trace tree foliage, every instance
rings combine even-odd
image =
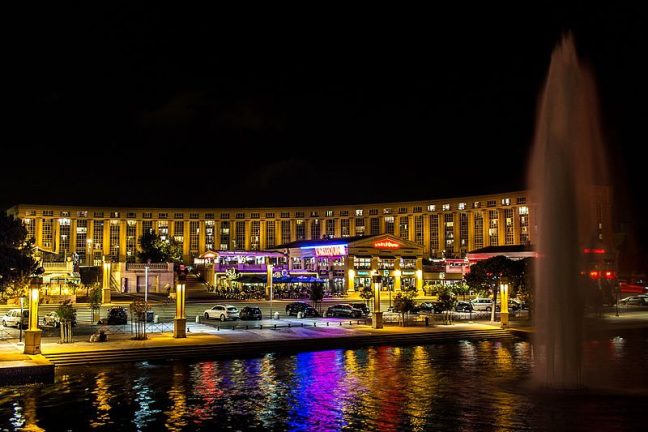
[[[156,234],[152,231],[145,232],[140,239],[140,245],[141,249],[138,253],[138,256],[141,262],[145,262],[160,263],[170,262],[175,263],[182,263],[182,248],[174,239],[170,238],[163,240]]]
[[[71,322],[76,320],[76,310],[72,304],[70,299],[64,301],[60,304],[56,310],[56,312],[62,322],[65,321],[69,321]]]
[[[441,304],[444,315],[444,321],[447,325],[451,322],[452,312],[456,306],[457,302],[456,296],[454,292],[452,287],[448,286],[443,286],[438,288],[438,300]]]
[[[324,288],[323,283],[319,282],[316,282],[311,285],[310,295],[310,299],[313,303],[315,307],[316,306],[321,302],[324,297]]]
[[[416,289],[410,290],[402,291],[395,296],[394,303],[394,310],[401,314],[402,322],[405,323],[405,314],[413,310],[416,305],[414,299],[416,296]]]
[[[372,286],[362,286],[359,292],[359,296],[364,299],[366,304],[369,306],[369,304],[374,297],[374,293],[371,287]]]
[[[20,219],[17,219],[2,212],[0,215],[0,293],[4,297],[17,297],[24,296],[29,285],[30,278],[37,270],[38,266],[37,261],[33,258],[34,242],[33,238],[27,238],[27,230]]]

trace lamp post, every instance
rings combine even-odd
[[[102,304],[111,303],[110,281],[111,267],[111,263],[104,261],[103,264],[103,272],[102,295]]]
[[[506,280],[502,280],[500,284],[500,294],[501,310],[500,314],[501,322],[502,327],[507,327],[509,322],[508,299],[508,293],[509,285]],[[494,304],[494,308],[496,307]]]
[[[382,277],[379,275],[373,275],[372,278],[372,282],[374,286],[374,307],[372,323],[372,327],[376,329],[383,328],[383,314],[380,310],[380,297],[381,293]]]
[[[174,319],[174,338],[186,338],[186,327],[185,304],[185,283],[178,283],[176,286],[176,315]]]
[[[266,267],[267,273],[267,285],[270,304],[270,318],[272,318],[273,294],[273,284],[272,280],[273,270],[273,265],[268,262]]]
[[[25,337],[24,354],[30,354],[32,355],[41,354],[41,342],[42,330],[38,328],[38,315],[39,293],[39,288],[37,287],[30,288],[29,305],[29,328],[25,333]],[[20,321],[20,326],[22,329],[22,315]]]

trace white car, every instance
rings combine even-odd
[[[27,328],[29,324],[29,309],[23,309],[21,321],[21,309],[12,309],[7,311],[5,315],[0,318],[0,321],[4,327],[11,326],[18,328],[22,320],[22,327]]]
[[[239,309],[232,305],[216,305],[211,308],[204,311],[204,319],[218,319],[222,321],[229,320],[235,320],[239,319]]]

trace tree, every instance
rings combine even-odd
[[[374,293],[371,287],[372,286],[361,286],[360,292],[359,293],[360,297],[364,299],[368,307],[369,305],[370,307],[370,302],[374,297]]]
[[[29,285],[30,278],[37,272],[38,266],[37,262],[33,257],[33,252],[34,238],[27,238],[27,230],[20,219],[17,219],[2,212],[0,215],[0,295],[6,299],[8,297],[20,297],[26,295],[26,291]]]
[[[170,262],[175,263],[182,263],[182,248],[175,240],[171,238],[163,240],[156,234],[152,231],[148,231],[140,237],[140,243],[141,251],[138,252],[138,256],[141,262],[145,262],[160,263]]]
[[[470,272],[465,277],[466,283],[472,288],[476,290],[487,290],[493,295],[493,307],[491,311],[491,321],[495,322],[495,314],[497,302],[497,294],[499,290],[499,283],[501,278],[506,277],[508,278],[514,274],[513,261],[504,256],[500,255],[476,263],[470,267]]]
[[[414,299],[416,295],[416,289],[412,290],[408,289],[397,294],[394,300],[394,310],[401,314],[403,325],[405,325],[405,314],[413,310],[416,305]]]
[[[135,330],[135,335],[133,339],[140,340],[147,339],[146,330],[147,313],[150,308],[148,304],[144,300],[140,298],[135,298],[130,307]]]
[[[441,304],[444,315],[444,324],[450,324],[451,322],[452,312],[456,306],[457,301],[455,295],[452,290],[449,286],[443,286],[438,289],[438,300]]]
[[[62,302],[59,306],[56,311],[60,321],[61,339],[61,343],[67,343],[72,342],[72,326],[76,319],[76,311],[69,299]]]
[[[90,306],[92,313],[92,322],[95,322],[95,320],[97,313],[100,309],[102,298],[102,287],[97,284],[90,290],[89,295],[89,300]]]

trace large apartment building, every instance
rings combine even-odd
[[[351,237],[367,235],[388,234],[422,245],[424,256],[435,258],[463,258],[469,251],[490,246],[521,245],[534,242],[534,209],[526,191],[455,198],[353,205],[334,205],[310,207],[251,208],[128,208],[19,204],[6,211],[22,220],[39,248],[56,253],[63,257],[72,256],[81,264],[96,265],[104,259],[122,262],[135,260],[140,236],[149,229],[164,238],[173,238],[182,245],[184,260],[188,263],[207,250],[252,251],[271,249],[278,245],[303,240]],[[596,218],[600,238],[612,239],[609,202],[602,198],[592,200],[592,217]]]

